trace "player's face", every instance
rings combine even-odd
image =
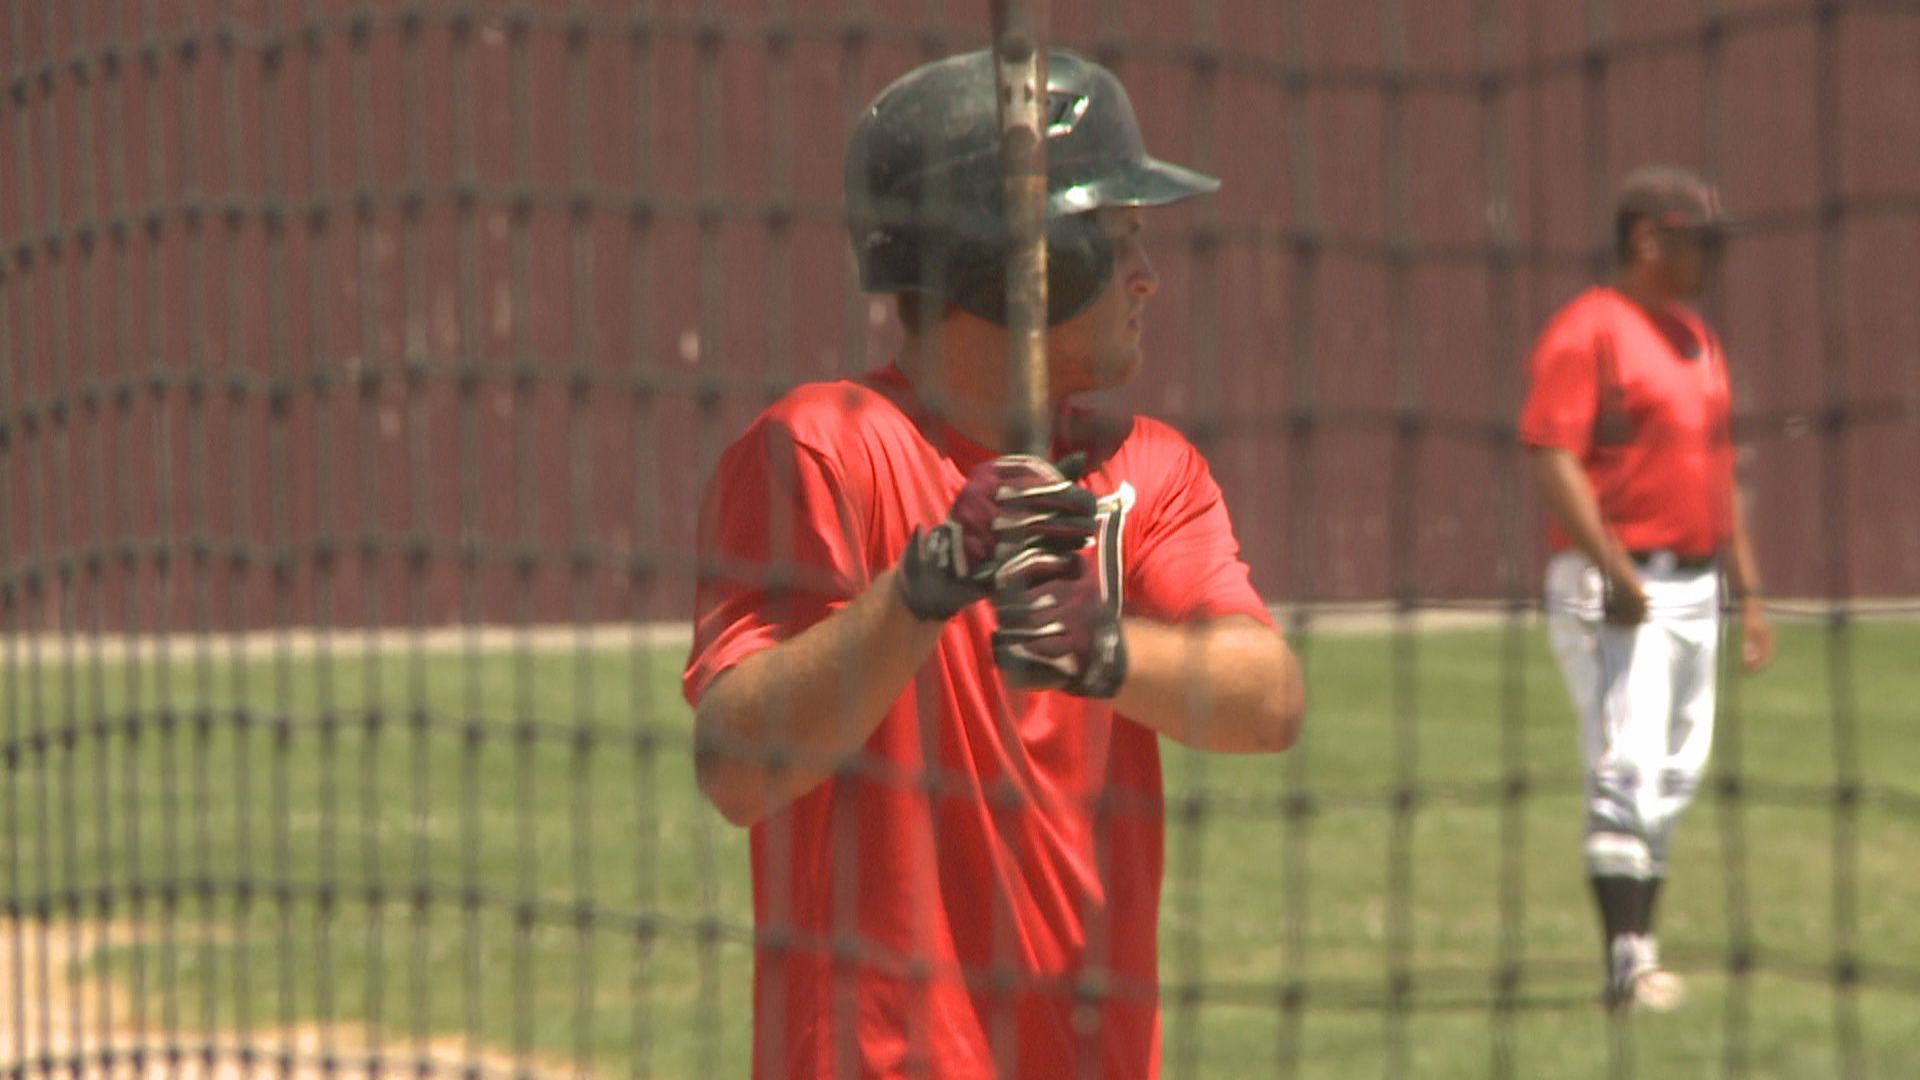
[[[1695,228],[1662,228],[1661,245],[1671,290],[1675,295],[1689,299],[1698,296],[1704,289],[1719,260],[1722,240],[1717,232]]]
[[[1076,316],[1050,329],[1048,344],[1051,393],[1056,397],[1122,385],[1134,376],[1141,364],[1140,340],[1145,303],[1160,283],[1142,245],[1143,210],[1118,206],[1095,211],[1098,222],[1113,244],[1115,267],[1112,276],[1091,305]]]

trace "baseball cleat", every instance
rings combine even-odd
[[[1633,1006],[1655,1012],[1668,1012],[1678,1007],[1686,997],[1684,979],[1672,972],[1658,967],[1640,972],[1633,980],[1631,994]]]

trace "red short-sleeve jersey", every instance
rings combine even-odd
[[[1542,332],[1530,359],[1531,388],[1520,419],[1519,439],[1530,446],[1563,448],[1579,459],[1592,486],[1605,524],[1628,550],[1667,549],[1689,556],[1715,555],[1732,533],[1733,449],[1730,431],[1731,401],[1727,373],[1718,339],[1695,313],[1678,305],[1656,315],[1610,287],[1594,287],[1562,309]],[[1565,533],[1549,522],[1549,543],[1556,551],[1570,545]]]
[[[975,604],[950,621],[934,652],[849,766],[750,830],[756,927],[755,1070],[757,1076],[1153,1077],[1158,1059],[1157,913],[1162,871],[1162,790],[1157,737],[1100,701],[1008,688],[992,658],[990,605]],[[802,386],[768,409],[723,456],[703,504],[699,543],[713,563],[698,585],[696,629],[683,687],[693,703],[726,668],[826,617],[899,559],[912,529],[942,520],[972,467],[990,454],[924,415],[899,371],[888,366],[862,380]],[[1200,453],[1168,426],[1140,417],[1118,428],[1086,482],[1109,509],[1097,558],[1123,569],[1125,611],[1175,622],[1240,613],[1271,624],[1239,555],[1222,498]]]

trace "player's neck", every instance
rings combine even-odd
[[[899,365],[922,405],[966,439],[996,454],[1009,450],[1007,439],[1012,403],[1006,371],[1004,333],[994,326],[994,336],[977,340],[966,328],[955,328],[949,322],[935,339],[910,334],[903,345]]]
[[[1623,268],[1615,283],[1615,288],[1636,305],[1654,314],[1663,314],[1682,301],[1682,297],[1677,296],[1668,288],[1652,268],[1645,266]]]

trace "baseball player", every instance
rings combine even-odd
[[[1241,563],[1225,505],[1202,455],[1170,427],[1146,418],[1101,416],[1066,399],[1127,381],[1140,364],[1141,317],[1158,283],[1141,243],[1142,209],[1213,191],[1218,181],[1146,155],[1127,95],[1111,72],[1068,51],[1051,52],[1048,87],[1049,372],[1055,412],[1052,457],[1008,455],[1001,436],[1011,400],[1004,318],[1006,226],[991,57],[982,51],[925,64],[885,89],[858,121],[847,152],[845,182],[851,233],[863,289],[896,295],[906,340],[896,360],[858,379],[801,386],[767,409],[723,455],[703,504],[695,634],[683,686],[696,711],[696,770],[701,789],[730,822],[750,827],[756,930],[754,1054],[756,1076],[1149,1077],[1158,1071],[1157,933],[1163,832],[1158,736],[1217,751],[1279,751],[1294,742],[1304,709],[1300,671]]]
[[[1687,302],[1700,294],[1720,255],[1725,223],[1716,191],[1692,173],[1672,166],[1645,166],[1624,177],[1616,204],[1617,282],[1589,289],[1555,315],[1535,345],[1519,438],[1531,448],[1536,484],[1550,517],[1545,596],[1551,642],[1580,719],[1587,808],[1585,856],[1602,923],[1607,971],[1604,999],[1611,1007],[1671,1008],[1681,997],[1681,980],[1660,966],[1653,921],[1676,821],[1692,798],[1707,763],[1712,734],[1723,572],[1740,604],[1745,668],[1756,672],[1771,658],[1772,631],[1760,603],[1760,580],[1735,482],[1727,367],[1719,340]]]

